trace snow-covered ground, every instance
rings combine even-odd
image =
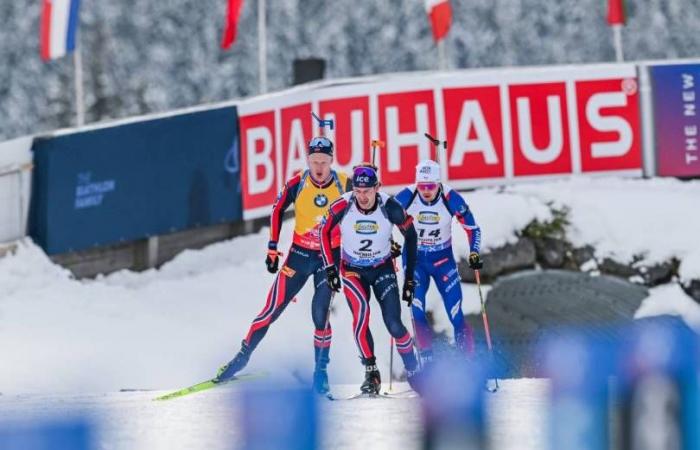
[[[206,392],[189,397],[167,402],[155,402],[151,400],[158,392],[135,392],[73,395],[61,394],[0,396],[0,431],[7,426],[24,420],[36,424],[68,417],[87,420],[94,428],[94,448],[114,450],[148,449],[153,450],[194,449],[220,450],[241,448],[243,433],[240,417],[242,413],[240,393],[244,385],[239,385],[228,392],[223,389]],[[318,411],[321,448],[343,450],[386,450],[395,449],[420,450],[423,430],[420,401],[415,398],[403,399],[362,399],[350,401],[320,402]],[[547,394],[548,383],[541,379],[502,380],[500,390],[495,394],[486,394],[487,424],[493,449],[506,450],[533,450],[546,448]],[[356,391],[356,385],[335,385],[332,390],[341,396]],[[397,391],[408,387],[403,383],[395,384]]]
[[[151,394],[104,394],[124,388],[172,389],[211,377],[219,366],[232,357],[263,302],[272,278],[264,269],[266,231],[209,246],[201,251],[186,251],[160,269],[139,273],[125,271],[92,280],[76,281],[28,241],[14,255],[0,260],[0,403],[0,418],[60,413],[75,406],[92,412],[103,425],[103,448],[168,448],[160,436],[194,422],[197,429],[188,431],[179,443],[196,442],[218,434],[218,406],[211,395],[157,407],[148,400]],[[515,233],[534,218],[550,218],[549,202],[572,209],[570,235],[576,244],[593,244],[601,254],[613,254],[621,258],[643,253],[648,261],[658,261],[673,256],[680,258],[682,275],[690,277],[700,275],[700,183],[665,180],[578,179],[471,192],[465,195],[483,230],[484,247],[496,247],[515,240]],[[295,369],[307,377],[312,369],[313,357],[310,301],[311,289],[307,286],[272,328],[250,361],[249,370],[267,370],[289,378]],[[498,448],[542,448],[545,404],[543,381],[514,380],[490,400],[495,427],[505,431],[497,436]],[[332,321],[334,332],[330,371],[331,383],[357,385],[363,376],[352,336],[350,313],[341,295],[335,299]],[[700,308],[674,284],[653,289],[637,316],[665,313],[681,314],[690,324],[700,328]],[[402,400],[392,413],[407,420],[391,420],[398,428],[374,447],[369,432],[365,448],[398,448],[391,439],[414,444],[412,426],[418,419],[417,402]],[[384,403],[372,404],[366,415],[362,408],[327,406],[335,409],[340,430],[364,429],[385,420]],[[389,339],[376,308],[371,320],[380,368],[387,379]],[[447,319],[435,290],[431,288],[427,306],[434,311],[438,329],[448,329]],[[466,313],[478,312],[478,298],[474,287],[463,284]],[[457,229],[456,253],[466,254],[466,240]],[[283,226],[282,249],[290,242],[291,226]],[[411,323],[407,308],[403,308],[405,324]],[[347,448],[341,440],[335,448]]]

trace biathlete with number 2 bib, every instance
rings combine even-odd
[[[408,381],[415,390],[418,382],[418,365],[413,346],[413,339],[402,322],[397,278],[392,257],[392,230],[395,225],[405,237],[404,246],[406,269],[401,298],[410,305],[413,299],[414,285],[413,276],[416,259],[417,236],[412,219],[395,199],[379,191],[379,181],[376,167],[370,164],[363,164],[354,168],[352,179],[353,191],[344,194],[330,206],[326,220],[321,229],[321,249],[330,288],[338,292],[341,288],[341,276],[344,293],[353,316],[352,324],[356,343],[365,367],[365,378],[360,391],[369,394],[378,394],[381,387],[381,376],[377,367],[372,334],[369,328],[370,310],[370,295],[372,290],[381,309],[384,322],[390,335],[394,338],[408,375]],[[338,230],[340,234],[342,251],[339,272],[336,264],[338,259],[332,252],[333,237]]]

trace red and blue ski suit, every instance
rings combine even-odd
[[[334,264],[338,259],[332,254],[331,239],[334,231],[339,229],[341,234],[342,258],[340,270],[345,295],[353,316],[353,328],[355,340],[364,364],[373,365],[375,360],[373,336],[369,328],[370,316],[370,294],[372,290],[380,306],[385,325],[390,335],[395,338],[397,348],[407,370],[416,371],[417,362],[413,349],[413,339],[402,322],[396,272],[391,254],[391,233],[395,225],[405,237],[406,264],[408,273],[412,273],[416,255],[416,234],[411,218],[396,201],[385,194],[379,192],[374,207],[370,210],[361,210],[351,192],[347,193],[331,205],[327,218],[321,230],[322,255],[326,266]]]
[[[394,197],[413,218],[418,237],[418,260],[415,269],[416,290],[412,308],[415,320],[418,347],[422,354],[428,355],[432,348],[432,332],[426,318],[426,295],[432,278],[442,297],[447,314],[453,326],[456,345],[468,352],[472,351],[473,342],[471,331],[466,323],[461,309],[462,295],[459,275],[452,247],[452,218],[456,217],[467,235],[471,252],[479,253],[481,240],[481,232],[468,205],[461,195],[442,183],[436,197],[432,202],[425,202],[414,187],[406,187]]]
[[[269,327],[281,314],[290,302],[302,288],[309,278],[313,277],[315,291],[312,300],[312,318],[315,326],[314,343],[317,364],[324,366],[328,361],[328,350],[322,353],[321,349],[330,347],[332,335],[330,323],[326,329],[326,322],[332,293],[327,283],[320,247],[319,232],[321,221],[327,212],[330,204],[351,187],[350,180],[343,174],[332,171],[330,179],[325,184],[318,184],[307,171],[299,173],[286,182],[273,207],[271,219],[269,248],[276,251],[284,212],[293,204],[295,208],[295,228],[292,246],[270,290],[264,307],[253,321],[245,339],[247,346],[253,351],[266,334]],[[340,236],[336,234],[331,240],[329,252],[339,255]]]

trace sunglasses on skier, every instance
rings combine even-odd
[[[318,147],[323,148],[328,147],[332,147],[332,143],[331,142],[328,138],[322,137],[318,137],[314,139],[309,143],[309,147]]]
[[[418,190],[431,191],[438,187],[437,183],[430,182],[428,183],[418,183],[417,186]]]
[[[316,137],[311,140],[308,147],[309,154],[320,153],[326,154],[332,156],[333,154],[333,144],[328,138],[324,137]]]

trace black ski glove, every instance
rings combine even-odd
[[[405,278],[402,293],[402,300],[406,302],[408,306],[411,306],[413,301],[415,288],[416,284],[414,280],[409,278]]]
[[[336,291],[334,292],[339,292],[341,288],[341,283],[338,271],[335,265],[332,265],[325,268],[326,273],[327,281],[331,290]]]
[[[393,258],[397,258],[401,256],[402,252],[402,246],[397,242],[392,240],[391,243],[391,257]]]
[[[277,251],[278,250],[269,249],[265,261],[267,268],[268,272],[273,274],[278,271],[279,263],[279,258],[283,254]]]
[[[475,252],[471,252],[468,259],[469,265],[469,267],[474,270],[479,270],[483,267],[483,263],[481,259],[479,254]]]

